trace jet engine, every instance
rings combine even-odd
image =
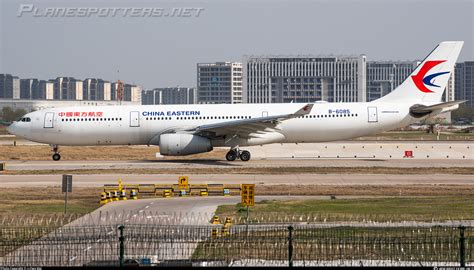
[[[211,142],[208,138],[203,137],[189,134],[175,134],[164,134],[160,135],[160,140],[159,144],[160,148],[160,154],[165,155],[177,156],[194,154],[212,151],[213,149]]]

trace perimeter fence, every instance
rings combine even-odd
[[[50,226],[31,224],[27,226],[11,225],[6,224],[0,225],[0,266],[85,266],[154,265],[231,266],[416,266],[474,266],[474,228],[465,224],[405,223],[350,223],[342,225],[337,223],[317,224],[284,224],[212,225],[180,225],[126,224],[80,226],[72,224],[57,228]]]

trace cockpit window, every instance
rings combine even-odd
[[[31,122],[31,118],[27,117],[23,117],[21,120],[21,122]]]

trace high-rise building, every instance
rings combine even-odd
[[[415,69],[420,62],[418,61],[367,61],[367,101],[372,101],[377,99],[387,94],[393,90],[405,80]]]
[[[38,99],[39,94],[38,89],[39,83],[38,79],[20,79],[20,98],[23,99]]]
[[[366,98],[366,55],[361,55],[357,57],[339,57],[329,56],[325,57],[313,56],[249,56],[244,59],[244,71],[245,77],[244,84],[244,100],[249,103],[310,102],[322,100],[332,102],[363,102]]]
[[[83,100],[83,82],[72,77],[59,77],[52,81],[54,84],[54,100]]]
[[[141,102],[141,88],[138,86],[137,85],[125,84],[124,87],[124,93],[123,100],[126,101],[137,102]]]
[[[19,78],[10,74],[0,74],[0,98],[11,99],[20,99],[20,82]]]
[[[11,84],[12,86],[13,99],[20,99],[20,81],[19,77],[15,76],[12,76]]]
[[[155,105],[155,91],[153,90],[144,90],[142,91],[141,104],[144,105]]]
[[[163,104],[196,104],[197,92],[196,88],[174,87],[170,87],[166,88],[156,88],[152,90],[146,90],[142,91],[142,105]]]
[[[468,100],[466,102],[469,106],[474,108],[474,61],[467,61],[465,62],[457,63],[455,67],[455,96],[456,100]]]
[[[243,84],[242,79],[243,75],[242,68],[242,63],[232,62],[218,62],[214,63],[197,63],[197,103],[243,103]]]
[[[105,81],[101,79],[89,78],[88,78],[83,81],[83,99],[86,100],[112,100],[111,91],[111,85],[109,81]]]
[[[35,95],[33,98],[34,99],[53,100],[54,98],[54,83],[50,81],[42,80],[40,80],[38,86],[38,94],[37,99]]]
[[[109,81],[105,81],[101,79],[99,79],[97,93],[98,100],[103,100],[107,101],[112,100],[111,91],[111,84]]]

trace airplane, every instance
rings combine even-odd
[[[240,147],[278,143],[308,143],[344,140],[374,134],[399,128],[432,116],[457,109],[463,101],[442,102],[442,95],[463,45],[463,41],[446,41],[438,44],[405,81],[390,93],[374,101],[354,103],[330,103],[326,102],[302,103],[228,104],[164,105],[110,106],[77,106],[47,109],[32,112],[27,114],[7,128],[8,132],[31,141],[52,145],[52,159],[57,161],[61,158],[58,146],[133,145],[149,145],[159,146],[159,153],[164,156],[182,156],[212,151],[214,147],[230,147],[225,157],[229,161],[249,161],[252,153]]]

